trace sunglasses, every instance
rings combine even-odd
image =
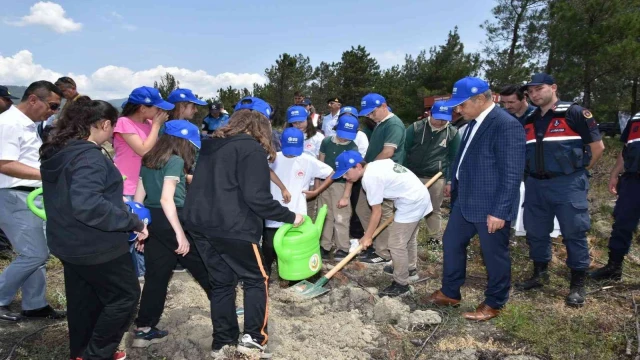
[[[60,104],[58,103],[50,103],[45,100],[38,97],[39,100],[48,105],[51,111],[56,111],[60,108]]]

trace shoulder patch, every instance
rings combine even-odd
[[[585,109],[582,111],[582,115],[587,119],[589,119],[593,117],[592,113],[589,110]]]

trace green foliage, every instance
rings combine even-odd
[[[363,96],[370,92],[374,87],[380,76],[380,67],[375,58],[371,57],[370,53],[366,51],[365,47],[358,45],[358,47],[351,47],[350,50],[343,52],[341,62],[338,66],[337,71],[337,75],[340,86],[339,95],[345,104],[359,105]]]
[[[265,74],[269,82],[266,86],[259,86],[254,85],[254,93],[270,103],[275,113],[274,124],[279,125],[284,123],[286,109],[290,106],[293,101],[293,95],[295,91],[299,91],[306,92],[313,73],[313,68],[310,64],[310,59],[301,54],[295,55],[291,55],[284,53],[276,60],[276,64],[265,70]]]
[[[159,90],[160,94],[161,94],[162,98],[166,99],[171,92],[179,88],[180,82],[176,80],[174,76],[167,72],[161,79],[159,83],[155,80],[153,87]]]

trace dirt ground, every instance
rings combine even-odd
[[[564,264],[566,253],[561,238],[554,239],[551,284],[540,290],[524,293],[512,291],[509,303],[499,317],[485,323],[467,322],[460,313],[473,309],[483,298],[486,276],[478,241],[472,241],[468,254],[467,280],[462,290],[463,298],[460,308],[437,308],[426,304],[426,296],[439,288],[442,271],[442,246],[430,244],[421,234],[419,242],[418,280],[411,295],[400,299],[379,298],[376,292],[392,282],[379,265],[368,266],[354,261],[328,283],[329,293],[310,301],[293,301],[285,284],[275,281],[270,288],[269,346],[274,359],[452,359],[456,360],[611,359],[633,359],[638,352],[638,316],[632,304],[640,299],[640,252],[636,243],[625,263],[623,282],[610,284],[588,283],[588,304],[582,309],[567,308],[563,303],[568,289],[569,272]],[[131,333],[127,334],[123,342],[130,359],[150,360],[154,359],[185,360],[209,358],[212,329],[207,298],[188,273],[177,273],[171,280],[165,312],[158,326],[171,332],[167,341],[142,349],[130,349]],[[26,321],[18,324],[0,323],[0,359],[68,359],[66,322]],[[613,150],[592,173],[590,197],[592,228],[588,235],[593,267],[600,266],[607,260],[607,241],[611,227],[614,197],[605,191],[608,174],[617,153]],[[525,238],[511,237],[512,280],[516,281],[531,274]],[[48,264],[48,299],[55,308],[66,307],[60,262],[52,258]],[[247,360],[251,357],[229,352],[222,358]],[[0,271],[9,263],[11,256],[0,259]],[[237,304],[242,307],[242,294],[238,290]],[[19,297],[11,306],[19,311]],[[335,263],[329,261],[324,267],[323,273]],[[607,142],[607,148],[615,148],[615,143]]]

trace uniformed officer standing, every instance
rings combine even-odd
[[[637,112],[628,122],[622,134],[620,139],[625,145],[611,173],[609,184],[609,192],[619,195],[614,209],[614,222],[609,243],[609,259],[607,265],[590,273],[589,277],[595,280],[621,280],[622,274],[622,263],[630,248],[633,234],[640,221],[640,112]]]
[[[531,258],[534,263],[533,277],[515,285],[517,289],[528,290],[542,286],[549,278],[547,268],[552,256],[550,234],[553,229],[554,216],[557,216],[567,251],[567,265],[571,270],[571,281],[569,294],[564,301],[570,306],[582,306],[585,302],[584,282],[590,262],[586,233],[590,228],[590,219],[588,209],[587,193],[589,186],[587,172],[599,159],[602,155],[604,148],[595,120],[589,111],[575,104],[559,101],[557,95],[557,86],[551,75],[540,73],[533,76],[531,82],[526,84],[529,97],[538,108],[525,120],[526,144],[526,172],[524,214],[524,222]]]

